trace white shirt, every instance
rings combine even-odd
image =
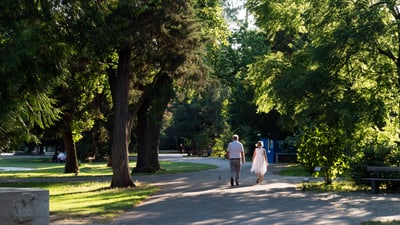
[[[59,152],[58,159],[61,160],[65,160],[66,159],[66,155],[65,154],[61,152],[60,154]]]
[[[240,141],[235,140],[235,141],[230,142],[228,146],[227,150],[229,154],[229,159],[237,159],[241,158],[241,152],[245,153],[244,152],[244,149],[242,143],[238,142]]]

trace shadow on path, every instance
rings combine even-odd
[[[200,158],[191,161],[219,165],[218,169],[200,172],[183,174],[143,177],[138,178],[139,181],[153,183],[161,188],[160,192],[149,199],[135,209],[116,219],[111,223],[112,225],[153,224],[173,225],[194,224],[208,225],[215,224],[250,224],[254,225],[263,224],[289,225],[300,224],[336,224],[351,225],[359,224],[363,221],[380,220],[386,221],[396,219],[400,220],[400,195],[374,195],[367,193],[322,193],[304,192],[296,189],[296,185],[302,181],[302,177],[283,177],[276,175],[274,171],[279,170],[283,165],[270,165],[265,184],[261,185],[255,185],[255,176],[250,173],[250,161],[243,166],[241,177],[241,186],[229,187],[229,169],[227,160],[207,158]],[[181,159],[189,161],[191,159]]]
[[[261,225],[270,224],[279,225],[314,224],[359,225],[363,221],[377,220],[381,221],[400,220],[400,194],[376,194],[353,192],[355,193],[319,193],[297,190],[296,185],[302,182],[302,177],[285,177],[276,175],[275,171],[279,170],[285,165],[277,164],[271,164],[263,185],[255,185],[255,175],[250,173],[251,162],[247,162],[242,169],[240,186],[230,187],[229,182],[229,161],[217,158],[183,157],[179,154],[173,155],[160,155],[160,160],[206,163],[217,165],[217,169],[199,172],[163,175],[137,176],[132,178],[138,182],[149,183],[161,187],[159,192],[135,208],[115,219],[110,225],[132,225],[136,224],[157,225],[184,225],[189,224],[200,225],[223,224],[242,224]],[[53,221],[50,225],[83,224],[91,224],[87,221]],[[110,180],[110,177],[96,177],[88,179]],[[86,178],[76,177],[76,181]]]

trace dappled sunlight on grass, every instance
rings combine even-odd
[[[97,191],[100,189],[105,189],[110,187],[110,182],[84,182],[80,183],[74,182],[65,182],[61,183],[56,183],[52,184],[51,189],[49,189],[51,197],[52,196],[59,196],[72,194],[83,193],[87,193],[95,191]]]
[[[312,175],[308,172],[306,172],[302,166],[298,164],[287,164],[280,172],[279,170],[279,175],[286,176],[310,176]]]
[[[64,184],[62,188],[58,186],[50,189],[50,214],[58,216],[62,218],[69,218],[91,216],[95,215],[99,219],[105,219],[112,218],[124,211],[132,208],[156,192],[158,188],[147,185],[139,185],[138,187],[130,188],[119,188],[111,189],[108,182],[90,182],[85,183],[70,183]]]
[[[341,180],[343,181],[333,181],[331,185],[326,184],[322,181],[314,182],[310,182],[307,187],[307,190],[311,191],[326,192],[334,191],[335,192],[345,192],[364,191],[368,191],[368,186],[365,186],[357,185],[352,181],[345,181]],[[300,185],[299,183],[299,187],[300,189]]]
[[[107,166],[107,162],[101,162],[83,163],[79,164],[80,174],[64,174],[65,163],[52,163],[49,158],[23,158],[9,159],[0,158],[0,167],[32,168],[35,170],[27,171],[0,171],[0,178],[12,178],[9,183],[5,180],[0,185],[2,187],[21,187],[40,188],[49,190],[50,198],[50,215],[53,220],[74,219],[87,219],[91,221],[108,221],[129,209],[131,209],[150,196],[157,192],[159,188],[157,187],[139,183],[134,183],[138,187],[128,188],[110,188],[110,181],[77,181],[66,179],[64,183],[59,180],[35,180],[35,178],[62,178],[75,177],[112,176],[112,168]],[[166,174],[190,172],[212,169],[217,168],[215,165],[181,162],[159,161],[162,170],[152,174]],[[128,163],[131,169],[136,166],[136,161]],[[29,180],[17,180],[17,182],[13,179],[30,178]],[[134,176],[144,176],[147,174],[134,174]]]
[[[91,217],[95,216],[97,219],[104,220],[120,215],[121,212],[132,208],[156,192],[160,188],[144,184],[137,184],[137,187],[127,188],[118,188],[110,189],[110,182],[76,182],[50,183],[28,182],[22,182],[20,183],[0,183],[0,186],[9,187],[22,187],[41,188],[49,190],[50,200],[50,214],[60,219],[70,218]]]

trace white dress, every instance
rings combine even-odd
[[[267,171],[267,162],[264,157],[264,154],[266,154],[266,149],[258,147],[258,148],[255,149],[255,155],[254,159],[252,163],[252,167],[251,167],[250,171],[255,173],[258,174],[264,175]]]

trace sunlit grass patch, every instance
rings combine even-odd
[[[21,166],[35,168],[39,168],[46,164],[47,163],[51,163],[51,158],[41,157],[37,157],[17,158],[1,158],[0,156],[0,167],[6,166],[17,167]]]
[[[58,218],[79,218],[96,216],[96,218],[104,220],[109,220],[132,208],[156,192],[158,188],[147,185],[136,184],[139,186],[132,188],[109,188],[109,182],[92,182],[80,184],[71,183],[58,190],[54,190],[54,194],[50,194],[51,201],[50,208],[50,213],[58,216]]]
[[[49,210],[51,216],[55,216],[58,220],[63,219],[72,219],[93,218],[97,221],[108,221],[126,211],[133,208],[141,202],[156,192],[159,188],[145,184],[135,183],[138,187],[126,188],[110,188],[110,182],[76,182],[54,183],[43,183],[35,182],[21,183],[0,183],[0,186],[7,187],[21,187],[40,188],[49,190],[50,199]]]
[[[0,165],[6,167],[12,167],[9,165],[13,165],[13,167],[30,168],[34,168],[34,170],[26,171],[0,171],[0,177],[4,178],[9,177],[18,178],[41,177],[70,177],[75,176],[78,174],[64,173],[65,164],[61,163],[41,163],[34,166],[31,164],[17,163],[13,162],[12,164]],[[107,163],[85,163],[79,165],[79,176],[112,176],[112,168],[107,166]]]
[[[302,166],[298,164],[290,164],[285,167],[285,168],[280,171],[279,170],[279,175],[284,176],[310,176],[312,175],[308,172],[306,172]]]
[[[311,182],[307,185],[307,189],[308,191],[329,192],[349,192],[364,191],[368,191],[368,187],[366,186],[357,185],[352,181],[341,180],[337,180],[332,182],[332,184],[328,185],[323,181]],[[301,188],[303,184],[298,184],[298,188]]]
[[[130,188],[109,188],[111,184],[110,181],[101,182],[87,181],[77,182],[67,179],[63,182],[58,182],[59,180],[50,180],[47,182],[37,182],[41,180],[33,182],[25,182],[21,179],[20,182],[0,183],[0,187],[19,187],[40,188],[49,190],[50,200],[50,214],[51,218],[58,220],[66,219],[71,220],[86,220],[100,222],[107,222],[120,215],[127,210],[131,209],[156,192],[158,188],[147,184],[135,183],[138,187]],[[49,158],[0,158],[0,167],[8,167],[35,168],[31,171],[0,171],[0,178],[64,178],[79,176],[80,177],[105,176],[112,176],[112,168],[107,166],[107,162],[80,163],[79,167],[80,171],[79,174],[64,174],[65,163],[52,163]],[[184,162],[159,161],[162,169],[155,174],[169,174],[199,171],[218,168],[214,165]],[[132,170],[136,165],[136,161],[133,161],[128,164]],[[147,175],[145,174],[133,174],[133,177]]]

